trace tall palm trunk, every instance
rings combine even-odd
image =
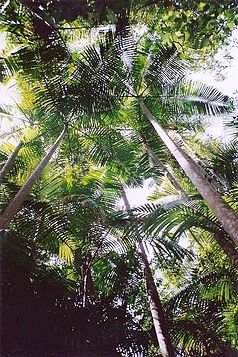
[[[147,257],[144,247],[143,243],[140,243],[138,251],[142,261],[144,274],[148,296],[150,308],[151,313],[158,341],[162,356],[165,357],[175,357],[175,353],[173,348],[168,330],[167,323],[164,313],[160,298],[157,290],[151,270]]]
[[[214,177],[216,177],[219,182],[223,185],[224,189],[224,190],[228,190],[232,188],[232,186],[229,181],[216,170],[216,169],[209,167],[210,166],[208,161],[200,156],[188,143],[178,132],[177,135],[183,144],[188,150],[189,156],[193,158],[196,158],[201,162],[208,167],[211,172],[211,178]]]
[[[142,111],[149,121],[153,126],[155,130],[160,137],[171,153],[175,158],[188,177],[200,193],[211,209],[213,211],[224,228],[236,245],[238,245],[238,215],[223,199],[215,190],[207,180],[202,171],[199,165],[184,152],[169,136],[166,132],[157,121],[142,101],[140,101],[140,106]]]
[[[18,143],[18,144],[13,151],[2,168],[0,172],[0,183],[2,182],[5,177],[9,172],[13,165],[15,161],[15,159],[19,152],[21,148],[22,144],[20,143]]]
[[[157,166],[163,171],[172,185],[174,187],[181,197],[187,197],[187,195],[186,193],[181,186],[169,169],[164,164],[153,151],[148,144],[144,143],[144,146],[149,155]]]
[[[141,260],[143,266],[144,278],[145,278],[150,308],[151,313],[155,330],[162,356],[165,357],[175,357],[175,353],[173,348],[168,330],[167,324],[163,309],[156,286],[153,277],[151,270],[144,247],[142,240],[141,239],[138,248],[138,250]],[[122,185],[122,191],[123,199],[127,212],[132,217],[131,208],[124,189]]]
[[[225,253],[231,260],[235,267],[238,267],[238,252],[235,247],[233,243],[227,239],[222,232],[220,233],[214,233],[212,230],[211,233],[218,244],[223,250]],[[150,156],[151,156],[156,164],[166,173],[168,172],[167,176],[171,183],[178,192],[180,196],[185,198],[188,197],[186,193],[182,188],[179,183],[170,172],[165,165],[161,162],[157,156],[153,151],[148,145],[149,144],[144,144],[145,147]]]
[[[66,129],[66,125],[63,130],[53,145],[45,156],[32,173],[13,199],[9,204],[0,217],[0,229],[5,229],[20,208],[22,204],[29,194],[32,187],[35,183],[50,160],[64,137],[66,133],[67,127]]]
[[[227,255],[228,256],[235,267],[238,268],[238,252],[234,246],[233,246],[232,242],[227,239],[222,232],[215,232],[217,233],[212,232],[211,233],[216,241],[223,250]]]

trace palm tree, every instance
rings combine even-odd
[[[34,232],[36,229],[37,235],[33,232],[34,241],[43,240],[42,235],[55,235],[51,230],[53,228],[57,235],[59,240],[62,235],[62,241],[75,251],[74,256],[76,269],[81,278],[81,283],[80,294],[83,302],[83,306],[86,307],[91,299],[96,298],[97,293],[92,275],[92,271],[95,259],[98,259],[98,254],[102,254],[103,249],[107,247],[107,237],[102,232],[106,223],[105,219],[106,215],[103,213],[102,218],[98,217],[103,222],[101,223],[97,219],[97,230],[94,224],[92,226],[92,231],[86,220],[87,215],[85,211],[86,207],[90,208],[92,206],[91,216],[95,219],[98,214],[96,210],[96,201],[84,195],[82,199],[78,196],[69,198],[64,197],[60,207],[57,203],[56,214],[50,208],[48,203],[44,205],[39,203],[32,206],[30,213],[25,208],[25,214],[22,213],[19,218],[17,226],[21,228],[21,232],[23,232],[25,223],[22,225],[21,221],[27,214],[34,219]],[[163,315],[162,306],[158,296],[156,288],[148,262],[143,245],[140,242],[140,253],[144,268],[148,291],[150,296],[151,304],[151,311],[154,316],[154,322],[163,355],[173,355],[173,349],[172,344],[168,345],[169,337],[168,331],[166,331],[165,317]],[[67,239],[67,230],[71,231],[74,230],[79,233],[80,212],[76,206],[81,203],[84,208],[83,221],[84,229],[82,233],[86,240],[90,238],[88,243],[85,242],[83,248],[84,253],[81,252],[81,248],[77,247],[77,241],[75,236],[75,248],[70,241],[73,237],[71,233],[71,238]],[[39,219],[34,211],[38,206],[41,210]],[[67,252],[64,256],[61,252],[61,257],[65,256],[68,261]],[[93,240],[96,247],[92,249]],[[56,202],[60,202],[60,197],[58,197]],[[113,249],[113,245],[111,242],[110,249]],[[40,225],[40,233],[38,227],[38,221]],[[158,328],[158,318],[159,317],[160,324]],[[55,223],[60,220],[57,227]],[[27,236],[29,237],[29,230],[27,230]],[[52,228],[49,227],[55,222]],[[95,177],[92,172],[92,178]],[[102,229],[99,226],[103,224]],[[23,204],[26,206],[26,202]]]
[[[204,176],[200,167],[176,144],[173,141],[168,135],[164,129],[160,126],[156,120],[143,103],[141,103],[141,107],[143,112],[151,123],[171,153],[179,163],[181,167],[193,183],[209,206],[213,211],[227,232],[236,244],[238,244],[238,238],[237,234],[238,230],[238,216],[232,209],[216,191],[209,183]]]
[[[122,78],[118,77],[117,71],[112,71],[111,66],[114,65],[115,60],[112,55],[107,58],[108,52],[106,54],[106,58],[98,56],[98,52],[90,49],[86,52],[84,60],[79,62],[79,66],[73,76],[73,86],[69,85],[62,89],[62,84],[59,76],[57,79],[54,75],[46,82],[46,87],[50,84],[52,89],[60,88],[59,92],[52,90],[53,94],[50,99],[45,96],[49,92],[43,91],[42,101],[44,105],[48,105],[50,100],[50,108],[55,110],[55,100],[57,100],[57,105],[61,103],[61,109],[68,106],[73,107],[73,111],[77,111],[77,106],[79,102],[79,93],[82,97],[80,103],[80,113],[84,115],[87,112],[95,112],[105,110],[114,103],[117,102],[114,91],[120,94],[124,92],[126,82],[127,91],[129,89],[131,94],[138,100],[141,110],[160,135],[163,140],[170,149],[171,153],[175,156],[188,175],[197,186],[198,189],[203,192],[205,185],[209,188],[209,192],[213,194],[213,198],[220,199],[215,190],[212,191],[206,180],[201,175],[201,170],[171,139],[167,134],[163,127],[160,127],[158,123],[148,110],[150,103],[148,99],[148,108],[145,104],[148,98],[142,101],[140,86],[142,87],[144,83],[141,79],[139,84],[136,89],[134,83],[132,83],[133,87],[131,91],[131,84],[124,72],[121,61],[117,58],[116,64],[119,68],[119,73],[122,68],[122,70],[120,74]],[[162,94],[158,100],[158,93],[155,93],[158,87],[153,89],[158,103],[165,93],[166,95],[165,106],[162,105],[164,112],[167,114],[171,110],[169,100],[172,100],[171,108],[174,106],[173,97],[179,96],[179,90],[173,88],[175,78],[180,80],[180,73],[176,78],[176,71],[178,68],[172,68],[172,77],[170,72],[166,69],[160,79],[163,84],[159,90]],[[92,75],[92,70],[89,64],[92,56],[98,68],[98,70],[91,83],[87,81]],[[145,75],[145,80],[151,80],[150,76],[153,70],[156,74],[156,69],[151,66]],[[192,112],[191,107],[186,107],[186,102],[183,108],[175,107],[176,111],[184,111]],[[85,277],[87,282],[89,271],[87,267],[82,276]],[[104,98],[99,98],[98,103],[94,101],[98,93],[101,95],[104,94]],[[113,81],[105,77],[104,72],[109,73],[109,77],[113,75]],[[149,278],[149,269],[145,259],[143,260],[147,269],[147,274]],[[208,103],[207,106],[216,109],[217,105]],[[204,105],[200,103],[199,110],[202,110]],[[176,67],[177,63],[175,57],[172,56]],[[182,88],[181,93],[188,95],[189,89],[185,94]],[[155,106],[155,111],[162,112]],[[125,80],[124,84],[121,84],[121,79]],[[120,45],[124,46],[122,38]],[[148,91],[149,87],[141,89]],[[230,213],[229,206],[225,206]],[[156,55],[155,60],[152,64],[156,64]],[[166,325],[162,322],[163,329]],[[179,68],[178,73],[182,69],[178,65]],[[224,202],[218,200],[221,205]],[[173,64],[172,60],[167,61]],[[155,82],[155,77],[151,76]],[[66,95],[66,100],[62,95]],[[88,55],[88,64],[86,59]],[[210,96],[214,97],[215,93]],[[208,198],[205,194],[204,198]],[[93,71],[96,69],[93,66]],[[96,94],[94,99],[95,89]],[[54,82],[56,80],[56,87]],[[168,80],[166,82],[166,76]],[[150,72],[148,77],[148,72]]]
[[[138,247],[139,254],[143,265],[144,277],[146,282],[146,286],[150,305],[150,310],[152,317],[161,353],[163,357],[171,357],[175,356],[174,348],[171,342],[170,335],[167,326],[166,318],[165,317],[160,299],[156,287],[151,270],[143,243],[141,237],[139,236],[140,241]],[[122,195],[125,206],[129,216],[133,217],[129,201],[128,201],[124,187],[122,185]]]
[[[65,126],[63,130],[53,145],[34,171],[32,172],[30,176],[7,207],[1,215],[0,220],[0,229],[4,229],[8,227],[8,225],[20,208],[22,204],[29,194],[32,187],[37,180],[57,149],[64,137],[66,133],[67,127]],[[10,160],[12,157],[8,159],[10,163]],[[13,159],[14,160],[15,156]]]
[[[186,113],[190,114],[209,111],[216,114],[228,105],[223,101],[224,97],[217,91],[203,85],[186,84],[181,81],[184,77],[187,67],[170,51],[159,51],[153,56],[147,56],[148,51],[143,49],[145,56],[136,53],[133,37],[129,29],[118,35],[115,46],[110,49],[101,46],[101,55],[93,48],[86,50],[83,60],[77,61],[76,70],[72,76],[73,80],[72,84],[63,89],[60,83],[56,82],[54,93],[52,100],[56,100],[59,105],[59,93],[65,93],[64,107],[65,109],[68,97],[69,101],[68,105],[75,106],[74,112],[79,103],[79,110],[85,112],[105,111],[108,107],[117,102],[125,90],[127,95],[132,96],[137,99],[142,112],[190,179],[222,223],[223,226],[237,245],[237,215],[208,182],[201,169],[168,135],[151,113],[146,105],[151,95],[156,97],[157,109],[159,104],[165,118],[166,111],[171,112],[172,108],[176,108],[176,115]],[[157,45],[152,45],[147,41],[145,47],[150,47],[151,52]],[[143,61],[142,73],[138,64]],[[63,62],[68,55],[63,55]],[[90,63],[93,58],[94,66]],[[124,58],[123,64],[120,57]],[[97,65],[98,70],[94,72]],[[49,85],[51,81],[47,79]]]
[[[77,98],[77,89],[82,93],[80,87],[85,81],[84,75],[87,73],[87,93],[91,93],[91,97],[96,99],[90,108],[95,111],[99,108],[100,98],[96,95],[106,94],[101,105],[105,109],[105,100],[109,100],[111,104],[117,99],[112,99],[111,84],[105,92],[105,89],[109,82],[109,75],[111,75],[110,83],[121,80],[121,86],[126,91],[126,95],[132,96],[138,102],[142,112],[181,167],[193,183],[204,199],[216,215],[223,226],[233,241],[237,244],[238,240],[237,234],[238,230],[238,226],[237,214],[233,210],[216,191],[208,181],[204,175],[203,171],[197,163],[183,151],[181,147],[173,141],[166,131],[159,123],[149,110],[148,107],[152,102],[150,96],[154,99],[154,110],[164,118],[171,113],[176,113],[176,115],[203,113],[211,113],[216,114],[227,108],[226,98],[216,90],[201,84],[186,82],[184,78],[187,68],[174,52],[171,55],[171,51],[161,50],[152,55],[143,49],[145,56],[137,54],[131,34],[128,30],[126,34],[119,37],[113,50],[107,52],[105,56],[99,55],[96,49],[90,49],[85,55],[89,64],[92,56],[96,57],[98,65],[100,69],[100,77],[95,76],[95,65],[93,73],[83,60],[76,68],[74,79],[74,94]],[[143,59],[143,71],[139,69],[138,61]],[[146,43],[151,52],[157,46]],[[119,56],[124,59],[124,64],[120,61]],[[121,89],[117,98],[121,99]],[[93,90],[97,86],[97,93]],[[104,78],[102,73],[107,73]],[[91,75],[92,82],[88,79]],[[111,67],[114,64],[114,71]],[[127,69],[126,73],[122,70]],[[129,63],[127,67],[126,61]],[[110,63],[110,71],[108,71]]]
[[[0,183],[1,183],[7,174],[8,174],[14,163],[15,159],[19,152],[22,146],[21,142],[20,141],[16,146],[12,153],[9,157],[5,164],[3,166],[0,172]]]
[[[96,175],[97,170],[93,170],[92,174],[87,173],[79,185],[64,186],[70,177],[62,177],[62,170],[58,174],[61,181],[56,181],[58,190],[58,197],[51,202],[37,201],[31,197],[24,201],[19,215],[15,219],[15,228],[21,236],[20,242],[27,241],[35,246],[32,252],[32,256],[41,260],[45,254],[60,254],[60,258],[71,264],[71,268],[67,267],[67,272],[71,275],[77,274],[78,279],[82,281],[80,294],[87,303],[81,305],[87,305],[87,311],[78,311],[77,319],[74,310],[72,316],[68,316],[67,320],[69,324],[75,324],[78,331],[77,337],[72,335],[71,328],[67,327],[65,331],[69,345],[63,348],[70,350],[69,346],[74,341],[83,340],[79,326],[86,323],[80,316],[86,314],[86,318],[92,319],[95,313],[100,316],[99,323],[104,325],[101,329],[101,342],[105,340],[100,349],[111,350],[110,354],[116,353],[116,346],[122,350],[135,351],[139,351],[144,349],[142,334],[138,333],[138,342],[136,333],[132,331],[136,325],[129,327],[131,323],[124,314],[124,308],[113,309],[110,302],[98,303],[98,299],[90,294],[89,283],[91,272],[84,264],[91,253],[90,270],[95,259],[99,260],[99,255],[115,248],[115,242],[109,242],[105,230],[105,223],[100,210],[97,209],[96,201],[100,200],[99,192],[100,186],[100,174]],[[44,189],[47,184],[43,184],[43,189],[41,195],[45,190],[48,194],[48,200],[51,195],[49,191],[55,192],[55,184],[52,179],[53,173],[58,171],[52,162],[49,177],[52,188]],[[97,338],[92,343],[92,348],[99,351]],[[68,252],[67,248],[73,251],[73,264]],[[55,331],[53,335],[56,340],[61,338]],[[23,313],[24,318],[32,327],[32,323]],[[89,323],[89,334],[94,325]],[[71,197],[64,196],[67,192],[71,192]],[[97,331],[98,321],[95,321],[95,331]],[[44,291],[40,289],[38,293],[44,295]],[[77,304],[81,301],[81,297],[77,297]],[[118,335],[121,335],[121,341],[118,343]],[[92,353],[86,349],[85,353]],[[42,185],[37,181],[38,187]],[[102,311],[102,316],[97,312]],[[111,332],[112,338],[108,339]],[[83,288],[86,281],[86,289]],[[26,343],[26,349],[30,345]],[[39,189],[34,192],[40,193]],[[110,200],[104,202],[109,204]],[[117,301],[114,294],[113,299]],[[94,298],[93,305],[90,304]],[[75,172],[79,171],[75,167]],[[84,274],[81,275],[82,269]]]
[[[141,330],[139,323],[133,321],[131,315],[125,311],[124,307],[116,306],[110,300],[103,299],[95,301],[86,308],[80,305],[77,296],[78,283],[68,277],[69,268],[65,265],[60,267],[47,261],[44,257],[45,253],[38,248],[38,257],[36,259],[34,243],[9,231],[1,233],[1,241],[2,261],[1,270],[2,298],[1,314],[3,343],[1,347],[1,353],[16,356],[22,353],[26,356],[39,356],[43,353],[56,353],[60,356],[66,355],[73,356],[78,353],[89,356],[119,356],[125,352],[130,356],[142,355],[147,348],[148,340],[147,334]],[[24,324],[18,323],[24,320]]]
[[[227,322],[225,316],[228,311],[232,312],[232,306],[236,300],[235,285],[236,275],[234,271],[224,270],[222,271],[209,273],[197,276],[194,270],[193,280],[183,287],[166,302],[164,307],[170,320],[173,339],[173,342],[183,350],[183,356],[208,356],[212,355],[219,356],[226,356],[233,355],[232,349],[229,349],[231,345],[235,345],[234,336],[230,336],[230,341],[224,341],[221,332]],[[231,318],[230,324],[231,331],[233,322]]]

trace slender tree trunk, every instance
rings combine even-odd
[[[166,132],[159,124],[142,101],[140,101],[140,106],[142,111],[149,121],[153,126],[157,133],[160,137],[171,153],[175,158],[188,177],[192,182],[207,203],[211,210],[213,211],[224,228],[236,245],[238,245],[238,215],[223,199],[216,191],[207,180],[202,171],[199,165],[186,154],[169,136]]]
[[[152,158],[155,164],[163,170],[166,175],[168,179],[172,185],[177,191],[181,197],[187,197],[187,195],[186,193],[181,186],[169,169],[164,164],[153,151],[148,144],[145,143],[143,144],[150,157]]]
[[[222,232],[221,233],[217,232],[215,233],[211,231],[211,233],[216,241],[223,250],[225,253],[231,260],[235,267],[238,267],[238,252],[233,245],[233,243],[226,238]],[[157,156],[145,141],[146,140],[143,140],[145,148],[154,161],[159,167],[166,172],[167,169],[170,175],[167,176],[171,183],[180,194],[181,197],[187,197],[186,193],[167,168],[159,159]],[[191,147],[190,150],[194,150]]]
[[[223,250],[225,253],[231,260],[235,267],[238,267],[238,252],[234,246],[232,242],[227,239],[221,231],[221,233],[217,232],[215,233],[211,231],[211,233],[216,241]],[[165,165],[161,162],[157,156],[151,149],[148,144],[144,143],[144,145],[149,154],[153,159],[156,164],[163,170],[167,173],[166,169],[170,175],[167,175],[167,176],[171,183],[179,193],[181,197],[187,197],[186,193],[174,177],[169,171]]]
[[[150,308],[151,313],[158,341],[159,346],[163,357],[175,357],[175,354],[168,330],[167,324],[163,309],[156,286],[153,277],[151,270],[144,247],[143,242],[140,240],[138,251],[143,265],[144,278],[145,278]],[[127,211],[130,216],[133,216],[131,212],[131,208],[124,189],[122,185],[123,200]]]
[[[82,301],[82,305],[83,307],[87,307],[88,303],[88,296],[92,296],[96,299],[98,297],[96,288],[93,279],[92,274],[91,265],[93,258],[89,252],[89,255],[86,257],[84,262],[82,263],[80,273],[82,281],[81,287]]]
[[[223,233],[215,232],[217,233],[212,233],[213,236],[216,241],[223,250],[231,260],[235,267],[238,268],[238,252],[230,241],[225,237]]]
[[[67,128],[65,126],[63,130],[51,148],[29,177],[27,180],[10,203],[0,217],[0,229],[5,229],[8,225],[12,219],[21,207],[22,204],[29,194],[32,187],[35,183],[50,160],[52,156],[60,144],[66,133]]]
[[[34,2],[30,2],[26,0],[19,0],[19,2],[31,12],[38,18],[42,20],[42,22],[49,26],[54,30],[57,29],[57,25],[54,23],[53,19],[49,17],[46,13],[35,5]]]
[[[222,184],[225,190],[227,190],[231,189],[232,186],[229,181],[218,172],[214,169],[209,167],[209,166],[209,162],[205,159],[200,156],[187,142],[178,132],[177,134],[180,140],[181,140],[183,144],[188,150],[189,154],[192,158],[196,158],[205,165],[208,166],[211,173],[210,175],[211,179],[214,177],[216,177],[218,181]]]
[[[159,296],[152,274],[143,243],[139,243],[139,254],[141,258],[143,265],[144,274],[148,296],[150,308],[151,313],[158,341],[162,356],[165,357],[175,357],[175,353],[173,348],[168,330],[167,323]]]
[[[15,159],[19,152],[21,148],[22,144],[20,143],[17,144],[17,145],[10,156],[9,157],[6,162],[2,168],[0,172],[0,183],[2,182],[5,177],[9,172],[13,165],[15,161]]]

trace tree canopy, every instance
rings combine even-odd
[[[197,61],[213,55],[237,24],[236,1],[226,1],[220,4],[215,1],[43,1],[12,0],[1,3],[0,26],[3,32],[4,44],[0,54],[1,86],[6,88],[12,82],[20,96],[0,105],[0,121],[10,123],[0,136],[0,219],[2,319],[2,356],[21,357],[63,356],[112,357],[116,356],[209,357],[235,356],[238,343],[237,326],[238,206],[237,128],[234,99],[207,84],[191,80],[190,75]],[[141,187],[147,181],[154,188],[145,204],[136,206],[128,199],[130,190]],[[206,138],[204,134],[212,120],[222,124],[229,134],[219,138]]]

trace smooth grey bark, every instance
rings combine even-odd
[[[143,271],[147,290],[150,309],[154,326],[156,333],[157,338],[161,353],[163,357],[175,357],[175,354],[168,330],[167,324],[163,309],[156,286],[154,280],[144,247],[142,240],[140,240],[138,247],[138,251],[143,267]],[[127,211],[130,216],[133,216],[130,205],[123,186],[122,187],[122,195],[125,206]]]
[[[143,270],[146,283],[146,287],[149,301],[150,309],[154,325],[158,341],[161,353],[163,357],[175,357],[175,353],[173,348],[168,330],[167,323],[159,296],[150,267],[144,247],[142,242],[140,243],[138,251],[143,265]]]
[[[53,145],[45,156],[32,173],[13,199],[6,208],[0,217],[0,229],[4,229],[8,227],[8,225],[12,219],[21,207],[22,204],[29,194],[32,187],[35,183],[50,160],[63,139],[66,133],[67,127],[65,126],[63,130]]]
[[[235,247],[234,247],[232,242],[227,239],[222,232],[218,232],[214,233],[212,230],[211,233],[219,245],[223,250],[225,253],[231,260],[235,267],[238,267],[238,252]],[[146,149],[153,159],[156,164],[163,170],[165,171],[167,169],[169,173],[170,175],[170,173],[166,166],[161,162],[157,156],[146,143],[145,145]],[[178,182],[171,173],[171,176],[167,175],[167,176],[171,183],[179,193],[181,197],[187,197],[186,193],[182,188]]]
[[[221,232],[215,232],[215,233],[212,231],[210,232],[219,245],[225,253],[228,256],[235,267],[238,267],[238,252],[229,239],[225,237],[223,233]],[[179,193],[181,197],[187,197],[186,193],[182,188],[178,182],[174,177],[169,171],[167,168],[160,160],[150,147],[144,140],[144,146],[148,153],[153,159],[156,165],[157,164],[163,170],[166,172],[166,168],[168,172],[171,175],[167,175],[167,176],[171,183]]]
[[[238,214],[228,205],[207,180],[203,173],[203,172],[199,165],[192,159],[171,139],[167,133],[161,126],[150,112],[144,103],[140,101],[140,106],[142,111],[154,128],[157,133],[168,149],[177,161],[181,167],[188,177],[192,182],[208,205],[213,212],[214,212],[222,226],[229,235],[236,245],[238,245]]]
[[[0,184],[9,172],[13,165],[15,161],[15,159],[19,152],[22,146],[21,142],[20,144],[19,142],[11,154],[2,168],[0,172]]]
[[[187,149],[189,153],[189,156],[197,158],[198,160],[208,167],[209,167],[209,162],[205,159],[200,156],[187,142],[181,135],[182,134],[177,133],[179,140],[181,140],[183,144]],[[212,168],[209,168],[209,169],[211,173],[210,175],[211,179],[214,177],[216,177],[218,181],[220,181],[221,184],[225,190],[229,190],[232,187],[229,181],[216,170]]]
[[[186,193],[181,186],[169,169],[164,164],[153,151],[148,144],[145,143],[143,144],[150,157],[151,157],[156,165],[161,168],[162,172],[163,170],[165,174],[170,182],[182,198],[183,197],[187,197],[187,195]]]

